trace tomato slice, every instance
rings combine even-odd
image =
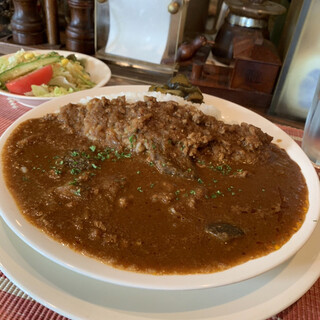
[[[46,84],[51,80],[53,73],[53,69],[51,65],[48,65],[41,68],[26,75],[13,80],[8,82],[5,84],[9,92],[17,94],[23,94],[32,90],[30,85],[37,85]]]

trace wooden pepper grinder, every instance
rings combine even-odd
[[[94,19],[93,15],[94,11],[94,0],[68,0],[68,4],[70,9],[70,22],[66,29],[66,49],[87,54],[93,54],[95,50],[94,49]]]
[[[45,28],[39,12],[37,9],[37,0],[13,0],[14,8],[14,13],[11,20],[11,24],[13,39],[14,42],[19,44],[26,45],[31,45],[40,44],[45,42]]]

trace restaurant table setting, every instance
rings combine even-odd
[[[266,319],[278,320],[311,319],[320,319],[320,254],[319,250],[320,236],[320,228],[318,224],[308,241],[293,257],[270,270],[254,277],[239,282],[217,287],[191,290],[153,290],[142,288],[128,287],[95,279],[66,268],[45,257],[30,247],[12,232],[1,218],[0,225],[0,320],[33,319],[127,319]],[[10,97],[0,95],[0,136],[16,120],[32,109],[19,103]],[[297,144],[301,145],[303,130],[289,126],[274,123],[291,137]],[[316,171],[320,179],[320,170],[317,166]]]

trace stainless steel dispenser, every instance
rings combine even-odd
[[[169,0],[137,0],[133,1],[123,0],[96,0],[95,5],[95,44],[96,56],[101,59],[108,61],[113,65],[120,66],[124,70],[128,68],[135,71],[156,72],[167,74],[172,74],[176,69],[176,56],[178,45],[182,40],[189,0],[177,0],[173,1]]]

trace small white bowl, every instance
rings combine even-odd
[[[111,76],[111,72],[109,68],[105,63],[100,60],[88,55],[75,52],[56,50],[33,50],[31,51],[40,54],[48,53],[54,51],[61,55],[66,57],[71,54],[75,55],[77,59],[85,60],[85,69],[90,75],[92,81],[96,83],[95,88],[101,87],[105,85],[109,80]],[[41,97],[27,96],[16,94],[11,93],[7,91],[0,89],[0,94],[4,95],[15,100],[21,104],[32,108],[37,106],[43,103],[56,98],[57,97]],[[2,57],[8,57],[14,54],[9,54]]]

